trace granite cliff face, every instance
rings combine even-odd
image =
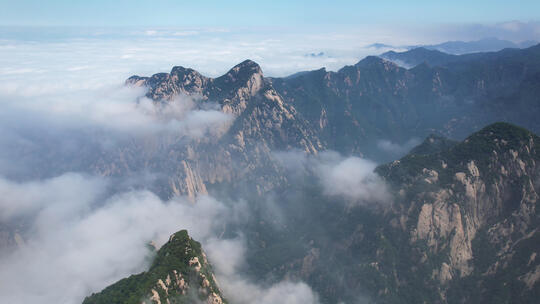
[[[397,201],[393,210],[393,224],[407,234],[412,250],[419,252],[414,264],[430,265],[432,269],[425,281],[437,287],[440,301],[458,302],[476,300],[488,303],[497,298],[504,301],[532,299],[539,289],[535,258],[540,246],[535,241],[538,236],[538,224],[539,218],[537,210],[540,172],[538,165],[540,158],[540,138],[528,131],[508,124],[498,123],[489,126],[474,134],[461,143],[432,154],[411,154],[400,160],[379,168],[380,172],[396,187]],[[465,290],[463,281],[474,285]]]
[[[147,77],[132,76],[126,81],[128,85],[143,86],[148,88],[147,96],[159,103],[171,103],[180,102],[174,99],[179,94],[191,96],[201,105],[212,102],[219,105],[220,111],[232,115],[233,121],[224,133],[214,137],[190,141],[182,146],[168,146],[164,149],[175,149],[167,153],[173,154],[168,165],[177,170],[168,181],[173,193],[192,196],[208,193],[206,188],[226,183],[243,181],[255,188],[257,193],[261,194],[274,188],[284,181],[278,167],[272,163],[272,151],[297,149],[310,153],[314,153],[323,148],[322,144],[293,107],[283,102],[282,98],[264,77],[260,68],[255,62],[247,60],[234,67],[223,76],[216,78],[207,78],[193,70],[175,66],[169,74],[162,73]]]
[[[283,195],[295,197],[282,227],[274,231],[266,224],[257,224],[252,227],[254,236],[261,244],[252,250],[257,253],[249,257],[251,265],[263,263],[270,265],[264,272],[298,278],[306,281],[318,292],[325,303],[354,302],[360,297],[378,303],[466,303],[471,302],[492,303],[533,302],[540,292],[537,256],[540,250],[538,241],[540,217],[537,208],[540,186],[540,138],[527,130],[505,123],[497,123],[488,126],[459,142],[448,140],[438,136],[431,136],[402,159],[378,167],[376,171],[387,183],[394,200],[390,204],[379,206],[348,206],[338,199],[326,196],[309,181],[299,193],[291,189]],[[289,249],[275,257],[272,252],[286,243]]]
[[[167,243],[158,250],[153,262],[148,271],[121,280],[111,285],[100,292],[93,294],[82,302],[86,304],[111,303],[147,303],[151,304],[178,303],[199,303],[218,304],[227,303],[223,298],[215,277],[200,244],[189,237],[187,231],[183,230],[172,235]]]

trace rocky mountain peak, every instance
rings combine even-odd
[[[174,66],[170,73],[170,82],[174,84],[178,87],[180,91],[186,94],[192,94],[194,93],[202,95],[206,85],[210,80],[206,77],[205,77],[198,72],[190,68],[185,68],[181,66]]]
[[[251,71],[255,73],[261,73],[262,75],[262,70],[259,65],[255,62],[249,59],[247,59],[233,67],[229,72],[230,73],[240,73],[248,71]]]
[[[421,263],[430,264],[431,278],[441,284],[441,298],[462,297],[458,288],[454,289],[449,281],[466,280],[483,285],[479,293],[484,297],[491,296],[484,290],[495,290],[506,288],[510,281],[520,281],[519,292],[523,294],[540,280],[529,257],[537,251],[537,233],[539,191],[537,182],[540,151],[537,136],[527,130],[508,123],[499,122],[492,124],[473,134],[460,143],[453,143],[444,149],[449,140],[436,136],[431,136],[404,158],[379,168],[379,172],[390,182],[398,181],[399,194],[397,198],[397,218],[401,217],[404,231],[410,234],[410,244],[426,248]],[[441,149],[429,150],[434,146]],[[521,247],[522,242],[529,245]]]
[[[414,148],[410,151],[410,154],[425,155],[441,152],[455,146],[459,142],[435,134],[431,134],[419,145]]]
[[[193,77],[202,77],[202,75],[198,72],[190,68],[186,68],[182,66],[174,66],[171,71],[170,74],[172,76],[176,76],[180,78]]]
[[[367,57],[361,60],[357,63],[356,62],[355,67],[360,68],[384,67],[386,71],[391,68],[395,68],[399,67],[395,64],[382,58],[375,56],[367,56]]]
[[[257,77],[262,78],[263,74],[262,70],[259,65],[255,62],[248,59],[238,64],[232,68],[224,75],[215,80],[221,79],[226,82],[236,83],[237,82],[243,83],[253,78],[253,77]]]
[[[231,93],[238,93],[238,95],[246,95],[254,96],[264,85],[264,78],[262,70],[258,64],[253,61],[248,59],[235,66],[224,75],[215,79],[215,85]]]
[[[93,294],[85,299],[83,303],[87,304],[98,303],[205,303],[220,304],[227,303],[222,297],[214,275],[200,244],[191,238],[185,229],[172,235],[167,243],[162,246],[157,252],[154,260],[148,271],[121,280],[98,293]]]
[[[537,136],[528,130],[509,123],[503,122],[498,122],[487,126],[481,130],[475,133],[464,141],[467,142],[476,141],[482,139],[489,139],[501,141],[514,142],[517,144],[522,142],[524,140],[528,141],[531,137],[532,138]]]

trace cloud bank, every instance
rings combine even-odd
[[[149,191],[136,191],[121,193],[103,198],[108,183],[104,179],[69,173],[53,179],[23,183],[13,183],[4,179],[0,180],[0,213],[6,221],[21,218],[31,219],[25,231],[20,231],[24,243],[0,260],[2,271],[0,275],[0,301],[4,303],[80,303],[85,296],[99,290],[123,277],[143,270],[147,264],[150,252],[143,248],[152,240],[161,246],[170,234],[186,227],[195,238],[204,238],[210,235],[220,222],[218,215],[227,213],[224,205],[210,197],[201,197],[195,206],[180,198],[165,202]]]
[[[158,142],[157,138],[168,139],[161,144],[171,142],[180,143],[205,137],[214,137],[224,133],[233,121],[233,115],[222,113],[218,104],[207,101],[201,102],[198,96],[177,96],[172,102],[155,104],[144,96],[145,88],[117,86],[98,86],[86,89],[54,88],[45,89],[36,84],[29,83],[26,90],[15,87],[10,89],[0,88],[0,147],[0,175],[23,178],[56,175],[73,170],[87,170],[91,165],[83,162],[97,159],[106,152],[151,141]]]
[[[302,282],[285,280],[275,284],[265,286],[254,283],[251,280],[240,275],[242,267],[245,267],[245,257],[246,249],[245,240],[242,235],[237,238],[227,240],[211,239],[204,244],[205,249],[210,259],[214,264],[216,273],[220,284],[231,303],[246,304],[258,303],[265,304],[281,303],[286,304],[319,304],[318,295],[306,284]]]
[[[0,179],[0,212],[2,221],[9,221],[23,218],[30,219],[27,227],[19,232],[23,241],[9,252],[5,250],[0,257],[0,303],[80,303],[87,295],[98,291],[124,277],[143,271],[149,264],[151,252],[145,248],[152,240],[159,246],[165,243],[170,234],[182,229],[187,229],[192,237],[202,242],[218,272],[218,279],[223,285],[227,296],[241,303],[272,303],[285,291],[288,295],[283,303],[317,303],[317,297],[306,284],[287,282],[265,287],[250,283],[239,274],[239,268],[244,261],[245,244],[242,238],[223,240],[218,238],[227,224],[238,223],[247,217],[242,204],[226,205],[209,196],[200,196],[194,204],[179,196],[165,202],[150,192],[145,190],[124,192],[109,195],[107,189],[113,186],[107,179],[74,173],[67,173],[51,179],[21,183]]]
[[[105,88],[81,90],[70,92],[59,90],[46,93],[41,92],[40,88],[30,86],[21,92],[17,88],[0,90],[0,98],[3,108],[3,117],[11,121],[16,120],[20,124],[34,124],[41,123],[63,129],[101,129],[109,132],[124,133],[130,135],[145,135],[158,133],[171,132],[179,136],[199,137],[211,130],[216,129],[230,121],[232,117],[219,111],[219,107],[206,103],[204,108],[200,107],[196,101],[197,97],[179,96],[170,103],[162,103],[157,106],[149,99],[144,96],[145,88],[117,86]],[[6,123],[2,123],[0,127],[7,128]]]
[[[72,88],[87,88],[105,84],[120,83],[133,74],[148,75],[158,72],[169,72],[172,67],[178,65],[193,68],[205,75],[213,77],[220,76],[236,64],[250,58],[259,63],[267,76],[277,77],[290,75],[300,71],[318,69],[322,67],[335,71],[346,65],[354,64],[366,56],[379,54],[395,48],[377,48],[372,44],[397,46],[434,44],[451,40],[475,40],[491,37],[519,42],[526,40],[540,40],[540,22],[509,21],[495,24],[445,24],[428,27],[402,26],[369,26],[350,28],[322,28],[310,30],[257,29],[199,28],[132,28],[124,29],[100,28],[74,29],[66,28],[20,29],[0,28],[0,78],[5,79],[0,85],[0,89],[14,86],[13,81],[39,79],[44,91],[51,87]]]

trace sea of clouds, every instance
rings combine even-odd
[[[220,282],[227,296],[235,303],[318,303],[318,296],[303,282],[284,281],[270,286],[257,285],[238,273],[245,260],[245,239],[240,233],[235,239],[220,239],[217,232],[222,225],[241,222],[246,216],[243,204],[224,204],[217,198],[202,196],[193,204],[180,196],[165,200],[142,187],[132,188],[131,184],[144,185],[148,176],[141,176],[139,181],[121,181],[84,172],[55,172],[47,175],[39,171],[44,160],[60,163],[76,158],[88,144],[109,147],[119,141],[153,137],[164,134],[194,138],[213,135],[212,131],[228,125],[233,118],[210,106],[203,108],[197,106],[196,97],[179,97],[173,104],[157,107],[144,96],[145,89],[123,86],[125,79],[134,74],[143,75],[169,71],[175,64],[193,68],[208,76],[219,76],[237,63],[249,58],[260,64],[266,76],[284,76],[300,71],[322,68],[336,70],[347,64],[354,64],[365,56],[384,52],[368,45],[377,42],[405,45],[435,42],[426,34],[407,39],[398,32],[372,28],[338,32],[324,31],[288,32],[215,29],[44,29],[36,28],[18,29],[0,28],[0,228],[9,226],[8,232],[18,234],[17,246],[0,249],[0,303],[80,303],[85,297],[128,275],[143,271],[148,265],[150,252],[144,249],[150,240],[162,245],[172,233],[184,228],[202,243],[215,267]],[[331,152],[312,158],[295,152],[276,154],[282,161],[309,168],[318,179],[326,195],[342,197],[354,204],[387,201],[386,186],[373,171],[375,164],[365,159],[341,156]],[[499,30],[514,33],[533,30],[520,23],[499,25]],[[380,149],[401,152],[409,148],[381,140]],[[469,28],[446,30],[456,37]],[[494,28],[478,27],[476,32],[483,35]]]

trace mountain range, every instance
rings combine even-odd
[[[243,228],[248,240],[247,273],[254,281],[286,277],[304,280],[318,292],[322,303],[354,302],[361,298],[368,302],[389,303],[435,302],[452,303],[474,302],[528,303],[540,296],[540,265],[538,261],[539,215],[536,208],[540,177],[538,168],[540,140],[534,133],[539,133],[540,45],[524,49],[507,49],[498,52],[456,56],[422,48],[383,56],[390,59],[418,63],[414,68],[406,69],[380,57],[369,57],[333,73],[324,69],[299,73],[293,77],[267,78],[255,62],[246,59],[219,78],[208,78],[191,69],[180,67],[149,77],[132,76],[126,81],[127,85],[148,87],[147,97],[155,101],[156,105],[174,103],[178,94],[195,96],[200,104],[217,103],[222,112],[235,116],[232,124],[218,136],[191,141],[187,144],[163,147],[169,156],[162,166],[172,169],[164,195],[172,193],[194,196],[204,193],[232,197],[241,193],[247,197],[254,216]],[[388,186],[391,204],[343,204],[343,198],[326,195],[309,172],[299,183],[275,157],[276,151],[297,151],[315,157],[326,150],[366,157],[385,163],[375,170]],[[268,225],[265,205],[256,202],[269,195],[276,196],[284,215],[278,225]],[[381,138],[401,146],[410,138],[426,138],[404,156],[386,151],[379,145]],[[126,282],[121,281],[102,292],[111,295]]]
[[[219,304],[228,303],[223,298],[215,277],[200,244],[192,239],[184,229],[172,235],[167,243],[156,252],[149,270],[122,280],[108,287],[100,293],[93,294],[85,299],[82,303],[90,304],[131,303],[135,304],[144,303],[174,303],[205,302],[213,304]]]
[[[539,43],[536,41],[528,40],[517,43],[507,40],[503,40],[493,37],[489,37],[478,40],[470,41],[449,41],[438,44],[428,45],[418,45],[404,46],[400,47],[379,43],[372,44],[368,46],[377,49],[403,49],[410,50],[418,48],[423,48],[431,50],[435,50],[446,53],[455,55],[459,55],[471,53],[500,51],[500,50],[508,48],[528,48]]]
[[[245,207],[243,221],[224,225],[218,234],[222,239],[244,236],[246,247],[243,276],[263,285],[287,280],[306,282],[317,294],[321,303],[532,303],[540,296],[539,215],[536,207],[540,185],[540,137],[540,45],[523,49],[506,49],[496,52],[456,55],[420,48],[401,53],[387,53],[380,57],[370,56],[337,71],[318,70],[301,72],[286,78],[265,77],[260,66],[252,60],[243,61],[218,78],[207,77],[190,68],[177,66],[167,73],[129,77],[125,86],[145,88],[146,92],[138,101],[151,100],[151,106],[161,110],[191,102],[196,110],[212,109],[231,118],[200,136],[192,137],[176,132],[120,141],[111,147],[105,145],[83,146],[74,158],[60,158],[52,152],[40,154],[33,173],[37,176],[58,172],[75,171],[122,179],[136,178],[147,172],[160,172],[144,187],[164,199],[183,195],[195,203],[200,196],[212,195],[232,206],[241,202]],[[153,258],[144,272],[127,277],[87,297],[84,303],[226,303],[233,291],[222,291],[211,263],[200,244],[183,231],[174,234],[162,248],[150,248]],[[12,232],[20,229],[1,225],[0,244],[17,244],[20,236]],[[20,150],[21,158],[32,151]],[[329,175],[338,179],[328,184]],[[359,178],[351,187],[349,179]],[[395,62],[412,66],[406,69]]]

